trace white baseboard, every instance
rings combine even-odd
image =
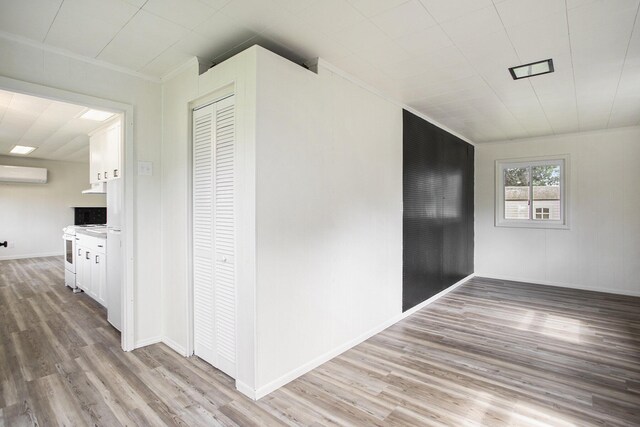
[[[51,252],[49,253],[24,254],[20,255],[8,255],[0,256],[0,260],[12,260],[32,258],[38,258],[58,256],[61,258],[61,262],[63,262],[63,252]]]
[[[518,277],[476,273],[475,277],[479,277],[497,280],[504,280],[508,281],[530,283],[538,285],[559,287],[606,293],[630,296],[640,296],[640,291],[634,291],[597,287],[590,287],[571,283],[548,281]]]
[[[393,317],[355,338],[331,350],[261,387],[256,390],[236,380],[236,388],[242,393],[253,400],[257,400],[263,397],[313,369],[343,353],[401,320],[432,303],[463,284],[475,275],[471,274],[463,279],[418,305],[408,310]]]
[[[172,339],[165,336],[163,336],[161,341],[173,350],[185,357],[188,357],[189,355],[186,350],[186,348],[178,343]]]
[[[246,396],[255,401],[259,398],[256,393],[256,390],[255,390],[249,386],[242,382],[238,380],[236,380],[236,389]]]
[[[134,346],[134,350],[135,349],[139,348],[158,343],[162,342],[162,337],[158,336],[157,337],[153,337],[140,340],[136,341]]]

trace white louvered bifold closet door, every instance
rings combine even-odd
[[[235,274],[235,190],[234,168],[235,132],[234,97],[232,96],[193,112],[193,258],[194,280],[194,350],[195,354],[234,378],[236,369],[236,297]]]

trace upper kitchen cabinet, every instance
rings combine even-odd
[[[90,181],[92,184],[100,182],[105,182],[110,180],[119,178],[121,175],[121,153],[122,129],[121,118],[115,120],[110,122],[90,135]]]

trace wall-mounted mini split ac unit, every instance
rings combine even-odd
[[[47,168],[42,168],[24,167],[18,166],[0,165],[0,182],[32,183],[42,184],[47,183]]]

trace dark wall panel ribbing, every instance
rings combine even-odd
[[[404,208],[403,225],[403,310],[407,310],[432,296],[473,272],[473,146],[420,118],[404,110],[403,115],[403,204]]]

